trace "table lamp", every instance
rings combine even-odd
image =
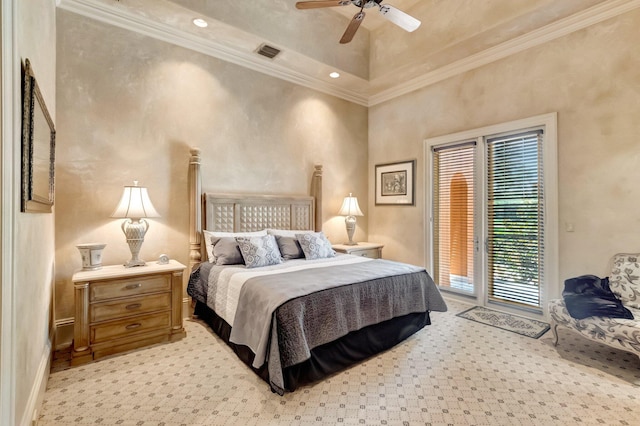
[[[160,217],[160,216],[153,206],[150,199],[146,188],[138,185],[138,181],[134,181],[134,186],[125,186],[120,202],[111,216],[114,218],[125,218],[121,226],[124,233],[131,252],[132,258],[123,266],[127,267],[146,266],[146,261],[139,259],[139,252],[144,241],[144,237],[149,227],[148,222],[143,218]]]
[[[353,241],[353,236],[355,231],[356,225],[356,216],[365,216],[360,209],[358,203],[357,198],[350,193],[348,197],[345,197],[341,208],[338,214],[344,216],[346,216],[345,219],[346,228],[349,240],[345,245],[357,245],[357,243]]]

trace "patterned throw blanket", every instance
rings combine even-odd
[[[199,274],[209,276],[206,303],[232,326],[230,342],[248,346],[256,354],[253,365],[257,368],[268,362],[270,384],[273,390],[280,394],[284,392],[282,369],[310,359],[312,349],[367,326],[411,313],[434,311],[446,311],[446,305],[433,281],[423,268],[380,259],[374,260],[349,256],[340,256],[321,262],[306,261],[286,262],[284,266],[261,268],[252,271],[242,267],[225,268],[223,273],[215,266],[208,272]],[[232,301],[237,293],[236,304]]]

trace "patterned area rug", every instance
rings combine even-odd
[[[550,325],[544,322],[497,311],[478,306],[475,306],[456,315],[457,316],[519,334],[525,336],[537,339],[550,329]]]

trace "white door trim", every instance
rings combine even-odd
[[[2,0],[0,6],[1,33],[0,38],[0,65],[1,73],[0,104],[1,158],[2,164],[0,180],[1,185],[2,211],[0,219],[1,286],[0,311],[0,424],[15,425],[16,355],[15,333],[14,290],[15,281],[13,263],[15,248],[14,226],[17,209],[15,162],[16,151],[20,140],[20,63],[17,54],[17,38],[18,6],[15,0]]]
[[[427,194],[424,207],[425,217],[425,264],[429,272],[433,273],[432,249],[431,244],[433,232],[433,222],[431,216],[431,207],[432,191],[431,178],[433,171],[430,151],[433,146],[469,140],[481,140],[482,136],[498,134],[513,130],[544,126],[545,130],[543,155],[545,191],[545,237],[544,280],[547,284],[541,296],[541,303],[544,317],[548,319],[548,301],[560,295],[559,273],[558,210],[557,113],[554,112],[531,117],[440,136],[424,140],[424,158],[426,162],[425,173],[425,190]],[[483,295],[484,291],[476,292],[476,304],[484,304]],[[484,193],[484,185],[478,185],[479,189]],[[478,263],[483,265],[484,261],[478,258]],[[485,235],[484,229],[480,235]],[[480,241],[481,247],[484,241]],[[479,225],[484,228],[484,224]]]

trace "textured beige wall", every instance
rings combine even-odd
[[[14,260],[15,276],[20,278],[14,284],[14,311],[18,319],[14,332],[16,340],[15,354],[16,368],[15,408],[16,424],[26,424],[32,417],[29,406],[36,402],[28,399],[42,378],[38,376],[42,363],[47,361],[50,347],[49,332],[51,325],[54,260],[54,214],[17,213],[15,224],[15,245]],[[55,41],[55,2],[51,0],[22,0],[17,3],[19,16],[18,27],[18,50],[21,59],[29,58],[34,70],[37,81],[51,116],[56,121],[55,85],[56,50]],[[16,182],[20,182],[20,159],[17,157],[14,167],[16,174]],[[16,154],[21,155],[20,141],[16,140]],[[20,198],[20,191],[16,190],[16,196]],[[21,204],[17,198],[16,209]]]
[[[203,159],[202,175],[204,189],[213,192],[308,194],[314,164],[324,164],[324,229],[331,240],[339,242],[346,238],[343,219],[335,216],[345,195],[352,191],[367,205],[367,109],[350,103],[200,54],[62,11],[58,11],[58,78],[57,82],[58,128],[56,247],[56,318],[73,317],[72,273],[82,266],[75,244],[91,242],[107,242],[103,264],[123,263],[131,257],[118,221],[109,217],[118,202],[123,186],[136,179],[147,188],[161,218],[153,219],[141,252],[142,259],[153,260],[164,252],[183,263],[188,264],[188,211],[187,172],[190,147],[200,147]],[[366,239],[367,219],[359,218],[356,239]]]
[[[424,213],[425,191],[423,141],[427,138],[556,111],[558,115],[558,131],[560,254],[559,263],[560,279],[587,273],[606,276],[609,257],[616,252],[639,252],[640,246],[638,239],[640,196],[640,151],[638,141],[640,132],[640,57],[635,53],[640,35],[640,10],[633,11],[546,44],[371,108],[369,119],[369,159],[371,171],[374,164],[397,159],[418,158],[416,207],[374,207],[370,198],[369,239],[386,243],[385,256],[417,264],[424,264]],[[564,231],[565,223],[574,223],[575,232]],[[370,170],[370,192],[373,193],[373,175]]]

